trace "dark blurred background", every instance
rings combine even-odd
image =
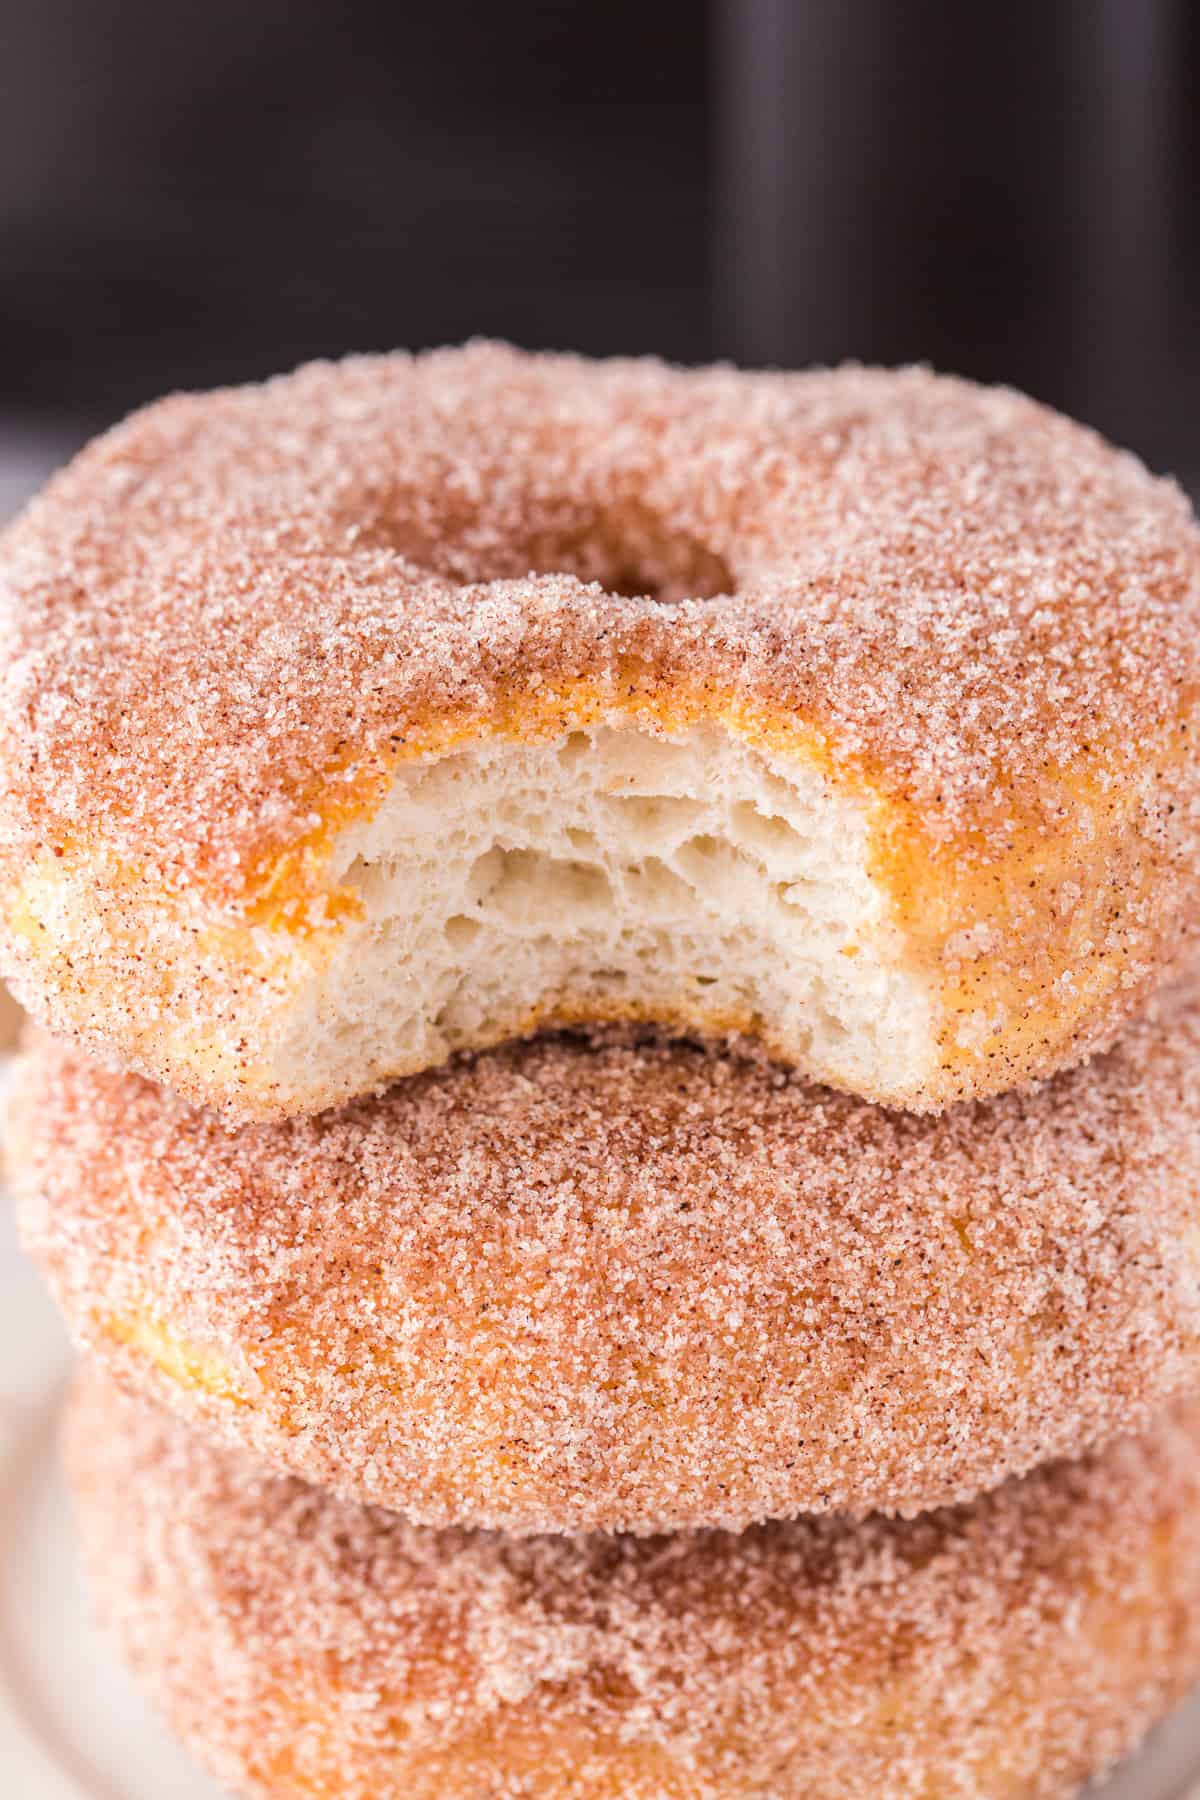
[[[523,343],[794,365],[842,358],[917,359],[1019,384],[1096,423],[1161,466],[1200,469],[1200,111],[1200,8],[1186,0],[1017,0],[1000,7],[939,0],[641,0],[593,6],[454,0],[414,8],[341,0],[0,0],[0,505],[83,433],[166,388],[244,379],[347,348],[418,346],[495,332]]]

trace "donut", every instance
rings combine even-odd
[[[640,1021],[718,1041],[743,1034],[822,1082],[898,1107],[924,1111],[1034,1081],[1105,1047],[1175,963],[1194,931],[1200,875],[1200,534],[1183,495],[1089,432],[1021,396],[911,369],[762,374],[540,355],[480,345],[315,365],[262,386],[165,400],[103,437],[52,483],[0,544],[0,962],[40,1021],[240,1121],[312,1113],[534,1029]]]
[[[906,1522],[815,1520],[667,1539],[588,1536],[525,1539],[423,1527],[260,1471],[235,1450],[214,1446],[92,1374],[80,1390],[68,1428],[67,1463],[90,1582],[102,1620],[156,1707],[225,1788],[263,1800],[627,1800],[938,1800],[1064,1798],[1130,1749],[1200,1677],[1200,1409],[1194,1404],[1088,1462],[1052,1465],[969,1506]]]
[[[235,1129],[136,1077],[110,1074],[63,1044],[35,1046],[17,1076],[7,1139],[22,1234],[77,1337],[121,1379],[275,1468],[436,1526],[459,1524],[517,1532],[734,1528],[803,1511],[903,1512],[964,1500],[1052,1456],[1072,1455],[1143,1426],[1171,1399],[1200,1391],[1200,978],[1165,994],[1113,1052],[1045,1087],[929,1117],[890,1113],[749,1059],[673,1044],[557,1039],[507,1047],[414,1079],[336,1115]]]

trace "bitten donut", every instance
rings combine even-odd
[[[123,1379],[276,1467],[431,1524],[492,1526],[518,1533],[597,1529],[647,1533],[824,1511],[906,1511],[967,1498],[1052,1456],[1071,1455],[1142,1425],[1170,1398],[1200,1391],[1200,984],[1192,981],[1125,1036],[1119,1049],[1030,1096],[1009,1095],[931,1119],[886,1112],[758,1064],[686,1048],[554,1041],[512,1047],[410,1082],[336,1116],[235,1130],[136,1078],[107,1074],[67,1047],[41,1046],[19,1075],[7,1140],[24,1236],[78,1337]]]
[[[460,1531],[437,1533],[260,1472],[235,1452],[211,1447],[168,1418],[91,1379],[78,1395],[66,1451],[90,1580],[101,1617],[154,1703],[223,1786],[262,1800],[674,1800],[908,1800],[1060,1800],[1126,1752],[1200,1677],[1200,1409],[1194,1406],[1091,1462],[1053,1465],[969,1507],[908,1522],[801,1521],[736,1535],[518,1540]]]
[[[842,1089],[918,1111],[1030,1082],[1107,1045],[1172,962],[1197,912],[1200,536],[1182,494],[1088,432],[1018,395],[906,369],[760,375],[470,348],[310,367],[264,386],[163,401],[100,440],[51,485],[0,544],[0,952],[21,998],[46,1024],[239,1119],[310,1113],[535,1027],[640,1020],[710,1037],[748,1033],[780,1060]]]

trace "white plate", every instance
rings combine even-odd
[[[16,1256],[6,1204],[0,1195],[0,1794],[7,1800],[220,1800],[218,1788],[197,1773],[142,1702],[89,1619],[71,1539],[67,1507],[55,1460],[56,1425],[69,1359],[58,1319],[35,1277]],[[1200,1777],[1200,1702],[1199,1698],[1160,1733],[1148,1750],[1103,1790],[1103,1800],[1185,1800]]]
[[[11,1242],[11,1221],[0,1217],[0,1794],[7,1800],[220,1800],[221,1790],[198,1773],[145,1706],[90,1620],[74,1552],[66,1501],[55,1458],[57,1417],[70,1361],[61,1326],[35,1277],[17,1261]]]

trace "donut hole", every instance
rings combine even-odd
[[[818,764],[770,757],[712,725],[667,737],[607,723],[571,733],[545,745],[488,739],[400,769],[376,816],[348,827],[335,845],[334,881],[360,899],[288,1031],[284,1057],[346,1066],[346,1085],[385,1078],[542,1026],[634,1017],[704,1035],[746,1032],[779,1042],[814,1075],[854,1090],[888,1087],[896,1066],[921,1066],[937,1054],[925,991],[894,961],[888,901],[874,879],[868,806],[838,790]]]
[[[383,548],[395,551],[417,567],[463,586],[536,577],[564,576],[601,587],[610,594],[671,604],[687,599],[707,599],[735,591],[736,579],[725,557],[692,536],[671,527],[651,509],[632,499],[602,507],[533,502],[525,495],[508,520],[504,506],[497,505],[498,516],[441,517],[432,533],[417,509],[396,505],[367,520],[355,520],[350,534],[355,548]]]
[[[597,513],[587,525],[573,532],[531,542],[525,568],[513,573],[541,576],[564,575],[601,586],[606,592],[626,598],[645,598],[667,606],[688,599],[708,599],[735,591],[735,577],[724,558],[689,536],[669,530],[661,520],[645,509],[629,506],[616,513]]]

